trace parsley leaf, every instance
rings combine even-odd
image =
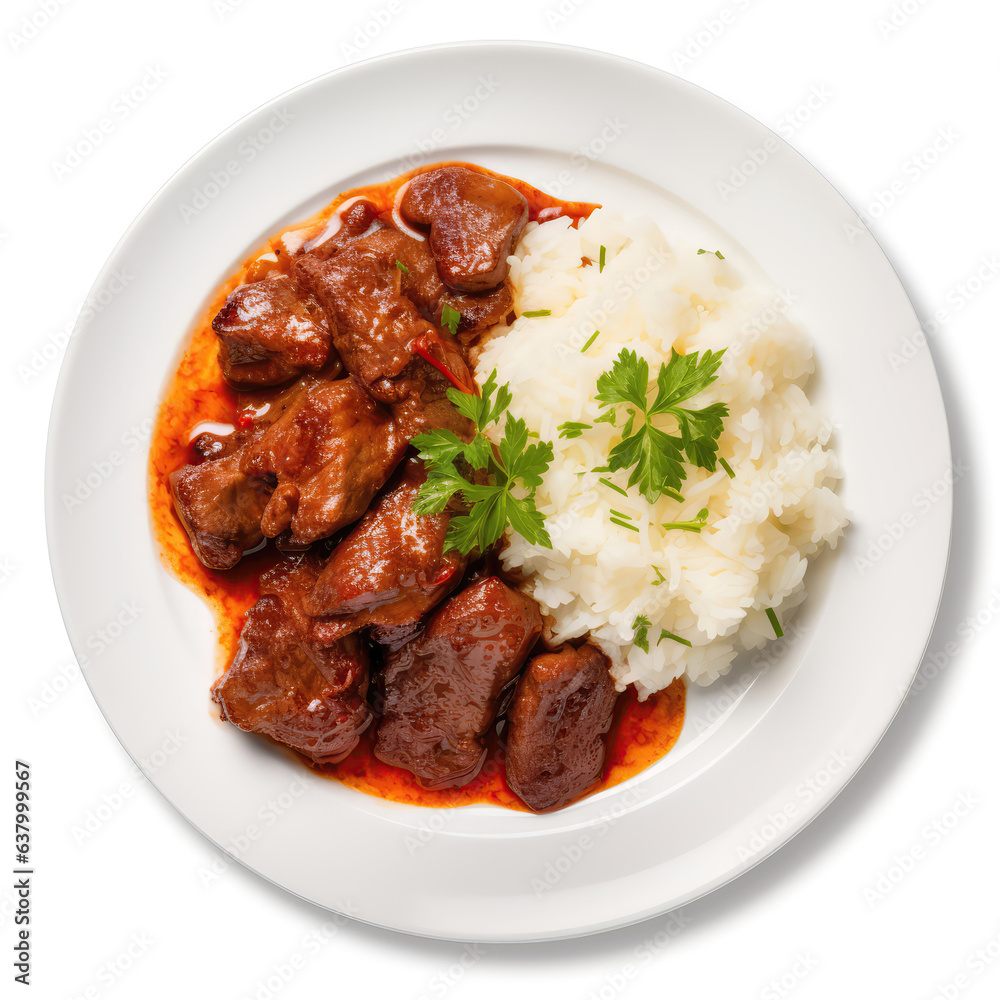
[[[409,274],[409,268],[397,259],[395,262],[395,266],[404,274]]]
[[[677,499],[686,474],[683,460],[712,472],[716,468],[718,442],[728,410],[724,403],[715,403],[698,410],[682,407],[681,403],[701,392],[716,379],[724,351],[680,355],[672,350],[669,362],[661,365],[656,377],[657,393],[651,405],[647,397],[650,375],[648,362],[631,350],[623,349],[610,370],[598,377],[596,400],[608,410],[596,420],[602,420],[619,405],[629,405],[628,419],[621,431],[622,439],[610,452],[608,464],[611,470],[632,469],[627,487],[637,486],[651,504],[664,493]],[[652,417],[667,415],[676,419],[678,434],[670,434],[653,424]]]
[[[653,626],[650,620],[647,616],[641,615],[635,618],[632,627],[636,630],[634,640],[634,644],[647,653],[649,652],[648,629]]]
[[[473,421],[478,434],[467,444],[451,431],[436,428],[411,439],[424,463],[427,475],[414,500],[413,511],[423,515],[443,512],[457,493],[468,508],[465,513],[451,515],[444,549],[457,549],[463,556],[473,551],[483,552],[501,537],[508,525],[530,543],[552,548],[551,540],[534,503],[535,492],[554,455],[550,441],[528,442],[530,433],[524,420],[506,415],[502,437],[495,448],[483,431],[499,423],[513,398],[507,385],[497,387],[497,372],[493,371],[477,396],[450,389],[446,395],[458,411]],[[462,463],[479,473],[467,478],[454,463]],[[514,489],[527,494],[515,497]]]
[[[461,316],[460,312],[447,303],[443,305],[441,315],[441,325],[449,330],[453,336],[457,334],[458,327],[461,320]]]

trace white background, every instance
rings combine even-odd
[[[0,16],[5,137],[0,208],[0,273],[8,353],[0,372],[6,418],[0,547],[0,625],[4,639],[3,760],[29,759],[34,772],[34,992],[41,997],[443,997],[784,997],[994,997],[1000,990],[1000,810],[996,778],[1000,577],[991,502],[999,487],[995,449],[997,299],[1000,208],[996,178],[999,10],[987,0],[737,0],[532,2],[509,0],[501,7],[446,0],[395,0],[383,26],[371,18],[389,2],[181,0],[157,6],[122,0],[8,2]],[[399,935],[333,919],[232,864],[217,878],[209,874],[219,855],[140,776],[104,721],[74,663],[49,578],[42,511],[42,469],[46,427],[65,337],[102,263],[135,215],[176,168],[231,122],[290,87],[361,58],[434,42],[484,38],[534,39],[606,49],[679,74],[738,105],[792,141],[864,215],[900,274],[926,324],[948,407],[957,470],[955,536],[945,600],[917,681],[888,735],[846,791],[797,839],[738,881],[668,917],[589,939],[537,946],[472,948]],[[114,126],[77,164],[68,153],[105,116]],[[3,955],[10,957],[12,892],[0,891]],[[906,427],[871,427],[889,449]],[[130,109],[117,98],[145,82],[148,91]],[[6,956],[0,974],[6,984],[14,974]]]

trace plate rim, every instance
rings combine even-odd
[[[79,658],[78,644],[70,630],[67,606],[71,594],[55,546],[56,522],[61,514],[55,499],[57,493],[54,440],[73,379],[74,362],[80,350],[81,333],[93,320],[84,320],[88,302],[113,272],[119,255],[179,176],[220,146],[261,113],[274,108],[298,94],[363,68],[449,51],[496,50],[505,54],[561,50],[605,62],[616,63],[632,72],[639,72],[726,106],[729,112],[744,116],[768,134],[815,175],[858,216],[858,223],[875,245],[919,323],[906,287],[895,267],[856,209],[814,164],[769,127],[727,99],[677,75],[638,60],[592,48],[541,41],[457,41],[409,48],[364,59],[313,77],[260,104],[215,135],[181,163],[145,203],[115,245],[96,276],[78,315],[59,371],[47,428],[44,466],[46,542],[59,610],[75,654]],[[487,942],[538,942],[584,936],[635,924],[688,903],[726,885],[770,857],[812,823],[834,801],[864,765],[892,725],[907,696],[904,690],[863,759],[852,766],[847,777],[791,830],[788,836],[777,839],[749,863],[668,904],[637,913],[630,919],[552,934],[521,937],[479,935],[475,940]],[[928,621],[922,652],[914,664],[909,678],[912,685],[932,636],[948,577],[954,530],[953,488],[950,484],[945,498],[947,526],[934,614]],[[218,850],[258,876],[309,903],[333,909],[285,885],[224,848],[183,810],[151,776],[149,781],[183,819]],[[378,928],[439,940],[469,940],[460,937],[382,923],[359,916],[352,918]],[[97,694],[88,670],[82,669],[87,684],[110,729],[138,767],[141,762],[122,738]],[[933,355],[927,354],[940,402],[948,461],[953,460],[950,429]]]

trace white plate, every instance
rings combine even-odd
[[[47,519],[53,571],[66,624],[92,690],[114,731],[158,788],[194,826],[248,867],[302,897],[374,924],[431,936],[487,941],[543,940],[592,932],[652,916],[718,887],[765,857],[819,814],[860,766],[893,718],[916,669],[933,623],[946,566],[951,516],[948,432],[932,360],[924,349],[895,370],[890,357],[919,325],[893,269],[849,206],[809,164],[762,125],[719,99],[660,71],[598,53],[544,45],[480,44],[426,49],[374,60],[314,81],[252,114],[216,139],[179,171],[144,210],[106,264],[67,351],[54,407],[47,460]],[[146,504],[146,450],[151,417],[189,329],[213,288],[264,235],[313,211],[343,188],[390,176],[422,162],[457,158],[478,162],[562,194],[661,217],[701,218],[706,245],[748,255],[795,298],[795,314],[814,338],[820,372],[813,394],[837,425],[836,442],[846,473],[842,493],[855,518],[844,545],[815,570],[796,641],[778,643],[764,672],[746,665],[712,689],[691,692],[684,736],[668,757],[629,783],[542,818],[485,806],[436,811],[387,803],[318,778],[267,743],[213,720],[206,705],[215,652],[210,613],[165,571],[154,550]]]

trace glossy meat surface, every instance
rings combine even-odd
[[[418,240],[386,225],[365,236],[364,243],[394,262],[398,260],[405,268],[401,273],[400,285],[401,293],[415,305],[422,316],[439,329],[443,328],[442,315],[445,304],[455,309],[461,316],[457,330],[458,337],[463,343],[476,337],[486,329],[504,319],[513,307],[513,296],[505,280],[477,294],[468,294],[449,289],[441,279],[437,262],[427,240]]]
[[[432,429],[448,429],[465,441],[470,441],[476,432],[472,421],[458,412],[447,396],[448,390],[453,387],[453,381],[440,372],[439,368],[417,357],[404,370],[397,382],[406,389],[401,400],[391,405],[391,412],[399,432],[408,439]]]
[[[246,474],[240,467],[239,451],[196,465],[187,465],[170,474],[169,481],[174,507],[189,538],[195,555],[207,567],[220,570],[230,569],[238,563],[244,552],[258,545],[263,539],[260,522],[271,495],[272,484],[262,477]]]
[[[261,577],[262,596],[248,612],[236,656],[226,672],[213,687],[213,699],[220,705],[223,718],[246,731],[264,734],[303,753],[317,763],[335,763],[352,751],[372,718],[366,699],[368,683],[368,657],[363,641],[357,634],[331,640],[323,632],[322,623],[313,622],[301,610],[301,598],[315,580],[316,566],[306,559],[297,567],[283,564]]]
[[[306,252],[321,259],[326,259],[343,247],[363,235],[374,223],[379,213],[378,208],[369,200],[360,196],[347,200],[331,213],[323,229],[300,248]]]
[[[567,645],[557,652],[534,657],[519,680],[508,714],[509,726],[506,753],[506,771],[510,786],[526,804],[536,811],[556,809],[581,795],[601,778],[605,752],[604,738],[611,728],[617,695],[606,655],[595,646],[588,643],[576,649]]]
[[[219,340],[219,360],[223,375],[229,384],[238,389],[280,385],[307,371],[319,370],[326,364],[330,354],[331,338],[326,319],[317,303],[285,274],[273,273],[262,280],[241,285],[232,291],[211,325]]]
[[[504,281],[508,272],[507,260],[514,248],[528,219],[529,210],[527,201],[519,192],[501,180],[458,166],[449,166],[419,174],[410,181],[400,203],[400,212],[412,224],[430,227],[429,244],[443,282],[457,292],[478,293],[492,289]]]
[[[401,397],[392,381],[406,367],[413,355],[413,341],[434,332],[434,328],[420,313],[416,306],[401,293],[401,272],[391,255],[358,239],[323,262],[307,254],[295,259],[295,270],[301,281],[312,290],[326,312],[334,344],[346,368],[375,398],[389,402]]]
[[[425,517],[414,513],[411,506],[426,476],[422,462],[413,458],[406,462],[395,482],[375,502],[349,535],[334,549],[302,606],[312,616],[334,616],[352,629],[374,625],[390,628],[413,624],[444,598],[460,581],[466,561],[454,551],[442,552],[450,516],[446,513]]]
[[[381,681],[383,717],[376,736],[375,755],[384,762],[412,771],[428,788],[464,785],[478,774],[486,753],[485,735],[494,722],[502,689],[517,674],[543,627],[537,603],[490,576],[450,598],[433,616],[422,635],[388,654]]]
[[[359,236],[335,236],[312,252],[304,252],[294,259],[296,278],[315,295],[325,312],[333,343],[345,366],[374,397],[389,404],[404,399],[410,388],[400,379],[415,354],[449,372],[454,385],[471,387],[472,379],[459,346],[443,322],[445,306],[460,314],[456,332],[463,343],[470,343],[485,330],[502,320],[512,308],[513,298],[506,281],[506,263],[498,280],[473,294],[451,289],[441,280],[440,262],[432,253],[430,240],[415,238],[395,227],[386,215]]]
[[[407,446],[386,409],[372,399],[352,378],[329,381],[305,377],[284,400],[283,407],[265,428],[241,451],[240,468],[251,475],[275,477],[277,485],[261,517],[262,534],[272,538],[288,530],[291,543],[306,544],[325,537],[360,518],[400,461]]]

